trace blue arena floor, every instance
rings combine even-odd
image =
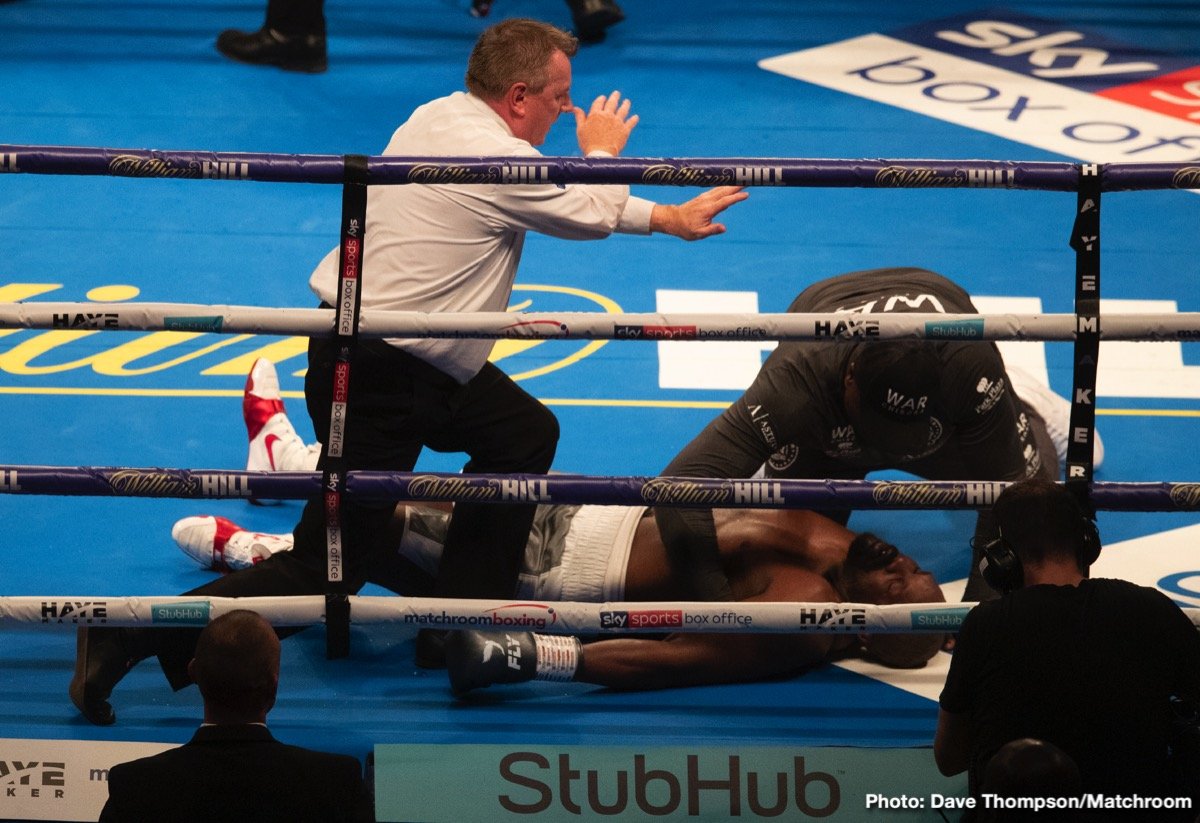
[[[1014,3],[992,8],[965,0],[901,3],[775,0],[665,2],[623,0],[628,19],[574,60],[576,103],[619,88],[642,116],[625,153],[631,157],[911,158],[1171,162],[1200,159],[1200,11],[1184,0]],[[485,24],[505,16],[531,16],[569,26],[561,0],[498,0],[488,21],[469,17],[467,0],[328,0],[330,71],[312,77],[230,63],[212,49],[216,33],[225,27],[258,28],[264,7],[255,1],[7,0],[0,10],[0,144],[375,155],[416,104],[460,87],[467,53]],[[996,307],[1072,311],[1074,194],[996,190],[757,188],[725,217],[729,234],[699,244],[631,236],[584,244],[529,236],[513,304],[532,311],[781,310],[816,279],[855,269],[914,264],[944,273]],[[533,684],[495,691],[469,705],[452,701],[443,675],[413,668],[410,636],[396,629],[355,629],[350,659],[325,661],[323,629],[314,627],[286,644],[281,694],[271,725],[287,741],[362,755],[377,743],[488,743],[908,747],[928,746],[936,720],[937,667],[904,684],[835,666],[783,682],[624,695],[582,685]],[[310,308],[307,274],[336,240],[341,195],[337,186],[0,174],[0,300],[170,301]],[[248,365],[260,354],[275,358],[295,420],[310,437],[300,401],[304,341],[277,337],[0,330],[0,464],[242,468],[246,454],[238,400]],[[653,475],[747,383],[766,350],[751,344],[504,342],[492,357],[553,408],[563,425],[556,469],[600,475]],[[173,545],[168,532],[175,519],[206,509],[265,531],[291,529],[300,504],[253,508],[243,502],[0,496],[0,595],[172,595],[206,579]],[[0,627],[0,738],[180,742],[189,737],[201,710],[195,689],[172,695],[152,663],[137,668],[114,694],[118,725],[99,730],[79,718],[65,696],[75,651],[72,629]],[[1107,449],[1099,480],[1200,480],[1194,444],[1200,431],[1200,351],[1175,343],[1107,343],[1102,347],[1097,422]],[[1194,190],[1106,194],[1103,209],[1103,296],[1120,311],[1198,311],[1200,200]],[[1106,573],[1161,586],[1183,604],[1200,605],[1197,515],[1103,513]],[[888,535],[953,589],[967,573],[970,514],[862,512],[850,524]],[[1005,350],[1066,392],[1072,378],[1067,344],[1024,343]],[[575,154],[574,132],[565,119],[551,133],[544,154]],[[454,455],[426,455],[421,467],[454,472],[462,462]],[[640,195],[678,203],[694,191],[637,187]],[[1079,34],[1060,53],[1034,39],[1062,31]]]

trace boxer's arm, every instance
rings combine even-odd
[[[679,508],[662,505],[655,507],[655,516],[673,574],[690,593],[689,599],[712,601],[732,601],[733,594],[721,563],[713,515],[710,508]],[[724,478],[751,477],[771,452],[760,445],[739,419],[737,408],[732,407],[715,419],[674,458],[661,474],[670,477]]]
[[[610,638],[581,646],[575,638],[518,632],[488,633],[467,631],[452,633],[447,643],[447,670],[452,691],[459,696],[490,685],[520,683],[532,680],[579,681],[622,690],[643,690],[751,681],[775,676],[795,674],[825,661],[834,644],[833,635],[673,634],[663,640],[639,638]]]
[[[650,689],[753,681],[779,676],[797,674],[825,662],[834,650],[836,637],[831,634],[674,633],[662,640],[623,638],[601,640],[584,646],[574,679],[616,689]],[[830,583],[818,575],[793,569],[786,572],[773,572],[763,592],[742,602],[835,602],[841,600]],[[725,623],[737,624],[738,604],[731,603]]]
[[[519,632],[485,633],[474,631],[453,632],[447,642],[447,667],[452,690],[459,695],[487,685],[535,680],[574,680],[628,691],[752,681],[771,677],[797,674],[826,661],[836,648],[845,645],[846,636],[817,633],[778,634],[730,633],[674,633],[664,639],[612,638],[581,645],[572,638]],[[768,579],[761,593],[742,602],[836,602],[840,599],[832,585],[820,575],[793,567],[762,570]],[[729,603],[721,618],[724,624],[746,626],[739,618],[738,603]]]
[[[662,640],[627,638],[608,639],[585,645],[574,680],[622,690],[642,690],[753,681],[778,676],[798,673],[824,662],[831,650],[833,637],[825,634],[786,635],[718,634],[673,634]]]

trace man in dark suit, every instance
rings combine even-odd
[[[234,610],[213,620],[201,633],[189,670],[204,698],[204,722],[187,744],[157,755],[114,766],[108,777],[109,798],[101,813],[100,821],[158,821],[162,823],[251,820],[257,823],[315,821],[374,821],[373,803],[363,781],[359,762],[350,756],[310,750],[278,742],[266,727],[266,716],[275,703],[280,667],[280,643],[271,625],[259,615],[247,610]]]

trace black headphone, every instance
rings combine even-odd
[[[1019,557],[998,528],[998,536],[982,546],[979,569],[987,584],[1003,594],[1023,587],[1023,567]],[[1086,571],[1099,557],[1101,545],[1097,524],[1091,517],[1082,516],[1080,534],[1076,549],[1076,559],[1081,570]],[[971,547],[976,548],[973,539]]]

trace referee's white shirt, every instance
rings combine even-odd
[[[630,196],[628,186],[534,184],[424,185],[371,185],[368,195],[367,226],[361,288],[363,309],[435,312],[506,311],[526,234],[530,230],[566,239],[598,239],[615,232],[648,235],[653,201]],[[383,154],[397,156],[540,156],[538,149],[513,135],[505,122],[482,100],[468,93],[458,92],[420,106],[394,134]],[[494,344],[491,340],[388,339],[391,344],[404,348],[465,384],[484,365]],[[336,305],[338,251],[335,246],[310,276],[310,288],[325,302]]]

